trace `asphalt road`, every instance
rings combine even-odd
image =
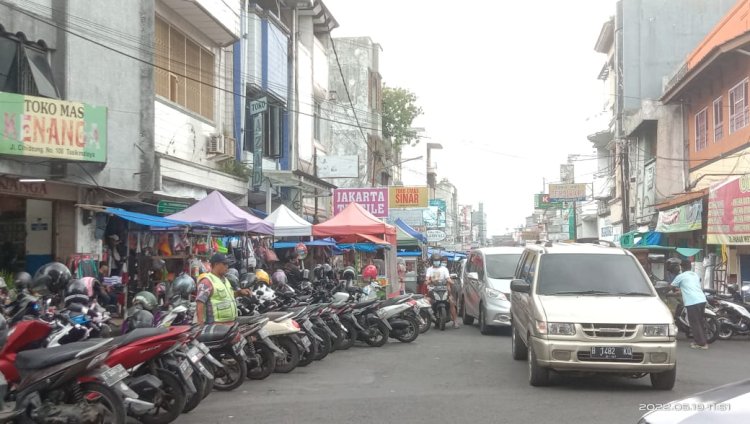
[[[679,339],[678,380],[673,391],[652,390],[648,376],[638,380],[618,378],[556,378],[552,387],[535,388],[528,385],[525,362],[513,361],[510,355],[510,337],[503,333],[492,336],[482,336],[476,327],[465,326],[440,332],[433,329],[408,345],[392,339],[382,349],[358,345],[348,350],[336,352],[320,361],[286,374],[274,374],[264,381],[249,381],[233,392],[214,392],[192,413],[180,416],[179,423],[336,423],[377,424],[401,422],[406,423],[506,423],[516,422],[593,423],[599,424],[635,423],[644,412],[639,410],[640,404],[669,402],[715,386],[750,377],[747,361],[750,356],[750,338],[713,343],[708,351],[691,350],[687,340]]]

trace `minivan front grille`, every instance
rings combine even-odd
[[[588,337],[597,338],[630,338],[635,335],[637,328],[637,324],[603,324],[585,323],[581,325],[583,331]]]
[[[635,363],[639,363],[643,362],[644,358],[644,353],[640,352],[632,352],[632,359],[618,359],[610,358],[612,359],[598,358],[592,359],[590,352],[586,351],[577,351],[577,357],[579,361],[596,362],[614,362]]]

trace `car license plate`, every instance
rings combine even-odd
[[[303,323],[303,325],[307,330],[312,331],[314,326],[313,325],[309,320],[305,320]]]
[[[268,331],[264,328],[261,328],[258,332],[258,336],[262,339],[264,339],[268,337],[269,335]]]
[[[179,368],[182,375],[185,380],[189,379],[191,376],[193,371],[191,366],[189,362],[185,360],[181,360],[179,364]]]
[[[104,371],[100,374],[100,377],[104,383],[106,385],[110,387],[114,385],[128,376],[127,370],[120,364],[108,369]]]
[[[187,354],[188,358],[194,363],[198,363],[205,355],[202,351],[202,350],[197,347],[194,347],[190,348]]]
[[[303,344],[306,349],[310,347],[311,343],[310,339],[306,336],[302,336],[301,339],[301,340]]]
[[[590,355],[592,359],[632,359],[632,347],[591,347],[590,351]]]

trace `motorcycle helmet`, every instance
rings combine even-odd
[[[261,269],[258,269],[255,274],[257,282],[261,282],[267,284],[265,285],[270,285],[270,278],[267,272]]]
[[[131,331],[138,328],[149,328],[153,327],[154,317],[152,313],[147,310],[137,310],[128,318],[129,326],[129,330]]]
[[[171,288],[171,300],[180,299],[189,300],[191,295],[195,292],[196,288],[196,284],[192,277],[182,272],[172,283]]]
[[[349,281],[352,281],[356,279],[356,272],[354,268],[350,266],[347,266],[342,273],[342,278]]]
[[[440,267],[442,262],[442,260],[441,256],[437,253],[433,253],[432,255],[431,253],[430,259],[432,266],[436,267]]]
[[[248,273],[240,282],[239,284],[241,289],[252,289],[254,285],[256,282],[256,275],[253,273]]]
[[[230,284],[235,290],[239,288],[239,279],[237,274],[235,273],[228,273],[224,276],[229,282]]]
[[[313,275],[316,281],[323,279],[324,275],[324,272],[323,265],[319,264],[313,268]]]
[[[329,279],[334,279],[334,275],[333,268],[330,264],[327,263],[323,265],[323,270],[324,276],[328,278]]]
[[[227,277],[230,275],[232,275],[238,278],[239,280],[239,275],[240,275],[239,271],[235,268],[229,268],[225,276]]]
[[[275,271],[272,276],[272,280],[273,284],[277,286],[280,285],[285,285],[289,282],[288,281],[286,274],[283,270],[279,269],[280,270]]]
[[[92,277],[84,277],[80,279],[85,285],[87,289],[89,298],[93,298],[99,294],[101,289],[101,283],[96,279]]]
[[[156,307],[158,302],[154,294],[150,292],[146,291],[141,291],[135,295],[133,301],[133,305],[141,305],[143,309],[149,311],[153,311]]]
[[[344,303],[345,302],[349,300],[349,294],[344,292],[338,292],[333,294],[332,299],[333,299],[333,303],[338,304]]]
[[[274,290],[267,285],[261,285],[255,292],[258,299],[262,301],[272,301],[276,299],[276,294]]]
[[[676,275],[681,273],[681,269],[680,266],[681,262],[680,259],[676,258],[671,258],[666,261],[667,263],[666,268],[671,274]]]
[[[61,263],[57,262],[52,262],[42,266],[35,274],[29,289],[30,290],[41,295],[56,294],[62,292],[68,284],[72,277],[71,273],[67,267]]]
[[[364,279],[376,279],[378,275],[378,271],[375,265],[369,265],[364,268],[364,269],[362,274]]]
[[[30,288],[32,281],[32,277],[29,273],[25,272],[17,272],[14,277],[14,286],[17,291],[20,292],[24,290],[28,290]]]
[[[64,291],[64,303],[66,308],[75,303],[82,305],[88,305],[92,296],[89,291],[90,286],[82,279],[74,279],[69,282]]]

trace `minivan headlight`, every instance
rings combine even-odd
[[[572,336],[576,334],[575,324],[571,323],[546,322],[542,321],[536,321],[537,330],[538,330],[540,334]]]
[[[648,324],[644,326],[644,336],[649,337],[666,337],[670,336],[670,324]]]
[[[487,287],[489,288],[485,288],[486,295],[491,298],[501,300],[507,300],[507,298],[505,294],[497,290]]]

